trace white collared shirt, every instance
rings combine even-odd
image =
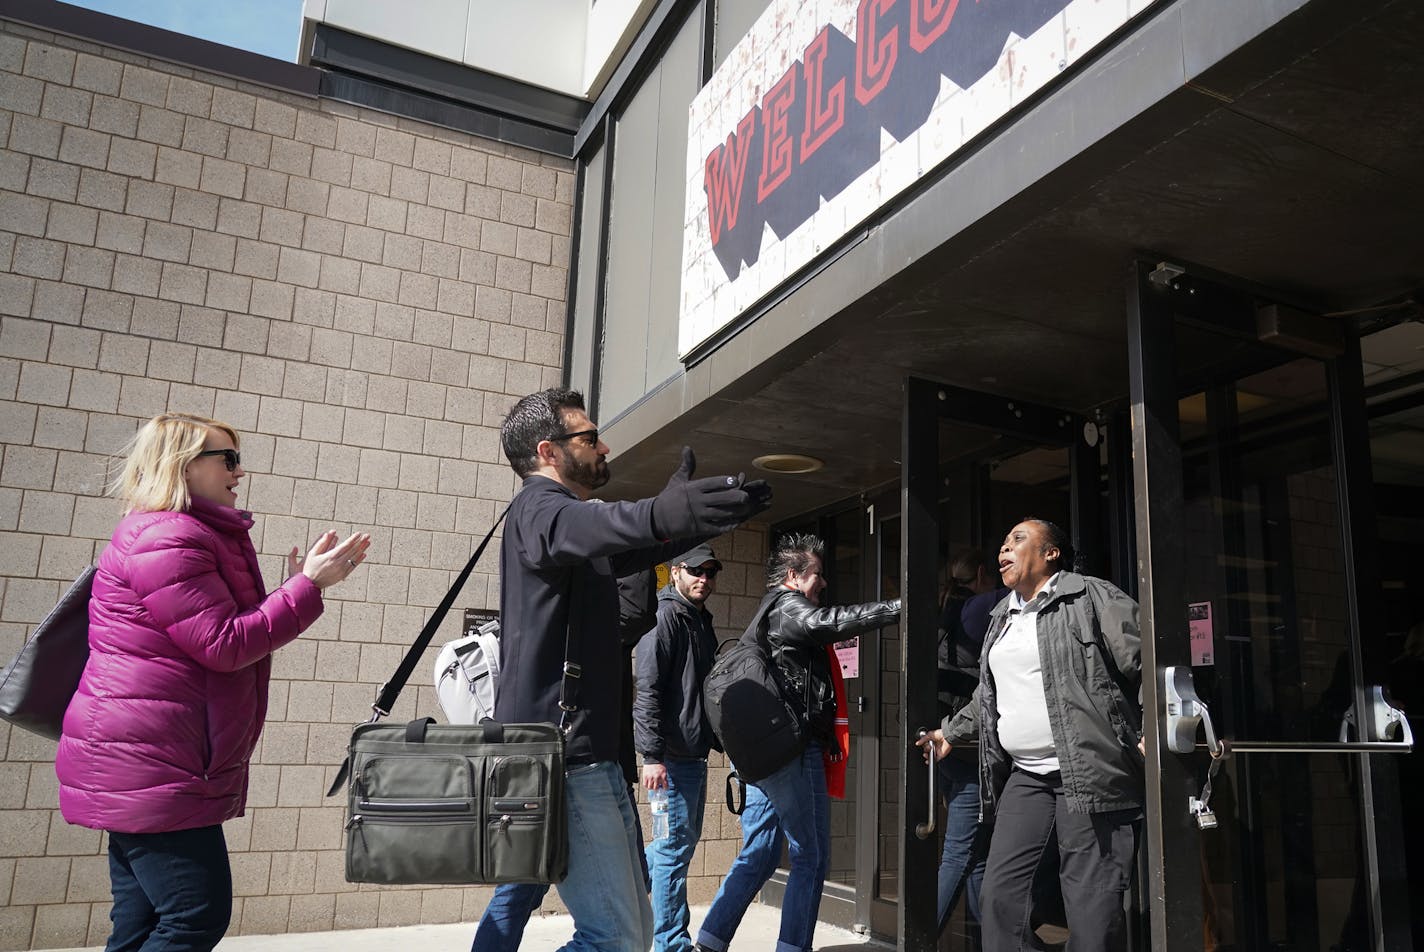
[[[1006,628],[991,648],[988,661],[996,688],[998,715],[997,733],[1001,745],[1019,768],[1038,774],[1048,774],[1060,769],[1050,725],[1037,639],[1037,615],[1040,607],[1051,597],[1061,573],[1055,573],[1035,597],[1026,603],[1017,592],[1010,593]]]

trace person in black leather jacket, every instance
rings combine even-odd
[[[712,952],[725,952],[749,903],[776,868],[783,833],[788,844],[791,867],[784,896],[777,952],[810,950],[829,858],[830,826],[827,769],[844,767],[844,750],[836,738],[838,671],[832,672],[829,648],[837,642],[897,621],[901,606],[900,599],[842,607],[820,607],[820,596],[826,585],[822,575],[823,541],[811,534],[791,534],[777,545],[768,562],[768,593],[765,598],[767,633],[785,697],[802,717],[810,740],[802,754],[785,767],[747,787],[746,805],[742,815],[743,845],[701,926],[697,946]]]

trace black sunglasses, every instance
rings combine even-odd
[[[592,447],[597,447],[599,440],[599,430],[595,428],[564,434],[551,438],[551,442],[565,441],[574,439],[580,437],[587,437],[587,444]]]
[[[680,567],[683,571],[695,577],[702,578],[715,578],[720,571],[720,567],[715,565],[707,566],[698,566],[696,567],[683,564]]]
[[[226,449],[205,450],[197,454],[197,458],[217,456],[223,457],[224,464],[228,472],[234,472],[241,463],[241,457],[239,451],[228,448]]]

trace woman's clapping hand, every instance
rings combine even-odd
[[[338,543],[338,533],[329,529],[319,537],[304,558],[299,557],[299,549],[294,546],[288,554],[289,575],[304,574],[319,588],[323,590],[349,576],[364,559],[370,544],[370,535],[366,533],[354,533]]]

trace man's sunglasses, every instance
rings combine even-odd
[[[599,430],[595,428],[564,434],[551,438],[550,442],[566,441],[581,437],[587,437],[586,443],[592,447],[597,447],[599,440]]]
[[[226,449],[205,450],[197,454],[197,458],[217,456],[223,457],[223,462],[228,472],[234,472],[241,463],[241,457],[239,451],[228,448]]]
[[[696,567],[683,564],[679,567],[685,572],[692,576],[700,578],[715,578],[721,570],[719,566],[713,565],[698,566]]]

